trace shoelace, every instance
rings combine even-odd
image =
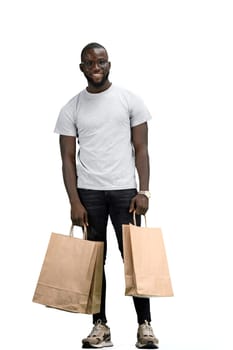
[[[144,332],[142,333],[146,332],[146,334],[143,334],[149,336],[154,337],[153,331],[152,327],[148,324],[148,321],[144,321],[146,322],[140,326],[142,327]]]
[[[102,327],[104,327],[104,325],[100,322],[102,321],[97,321],[97,322],[94,326],[91,332],[88,337],[97,337],[101,331],[103,331]]]

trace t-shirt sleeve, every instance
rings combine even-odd
[[[73,103],[69,103],[63,107],[60,112],[55,126],[54,132],[60,134],[60,135],[71,136],[77,136],[77,130],[75,122],[75,116],[74,118],[75,112],[73,107]]]
[[[132,94],[130,97],[130,104],[129,108],[130,116],[130,123],[131,127],[134,127],[150,120],[152,117],[144,102],[139,96]]]

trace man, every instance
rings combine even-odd
[[[105,260],[107,247],[106,236],[107,222],[110,218],[115,231],[120,251],[123,257],[122,230],[122,225],[133,221],[132,214],[135,210],[137,219],[137,225],[140,225],[140,216],[148,211],[149,191],[149,174],[148,135],[147,122],[151,117],[149,113],[141,99],[128,91],[113,85],[109,80],[110,64],[106,49],[98,43],[90,43],[82,49],[80,68],[87,80],[88,84],[87,88],[69,101],[61,110],[54,131],[60,135],[60,148],[61,152],[63,177],[71,208],[71,219],[74,225],[87,226],[89,240],[104,241],[105,245]],[[105,309],[106,283],[105,274],[103,274],[101,308],[99,313],[93,315],[93,322],[94,326],[89,336],[82,341],[83,348],[96,348],[112,346],[110,329],[107,325]],[[158,341],[155,337],[151,326],[150,303],[148,298],[139,298],[133,297],[134,305],[137,313],[138,329],[136,347],[141,348],[157,348]],[[139,182],[139,192],[137,188],[135,169],[137,170]],[[76,138],[79,145],[76,163]]]

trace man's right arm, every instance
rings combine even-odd
[[[71,219],[74,225],[83,226],[88,224],[87,212],[81,203],[78,193],[77,188],[77,182],[76,159],[76,137],[60,135],[60,147],[62,162],[62,170],[63,178],[65,186],[69,199],[71,207]]]

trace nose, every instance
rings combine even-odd
[[[101,68],[98,62],[98,61],[94,62],[93,63],[92,70],[95,72],[101,70]]]

